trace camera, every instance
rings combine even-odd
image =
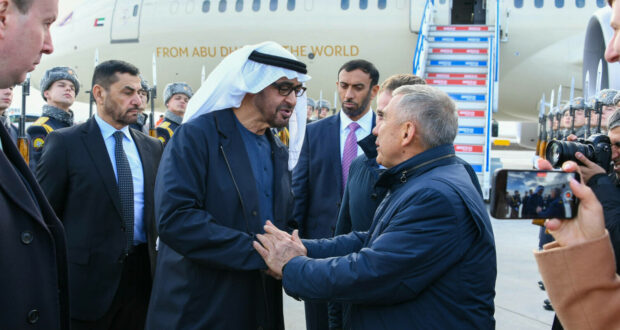
[[[549,161],[553,167],[558,168],[566,161],[571,160],[576,162],[581,165],[582,165],[575,157],[575,152],[580,152],[588,159],[602,167],[607,172],[609,172],[611,163],[611,143],[608,136],[601,134],[594,134],[586,139],[579,139],[576,141],[558,141],[556,140],[549,142],[545,152],[546,158]]]

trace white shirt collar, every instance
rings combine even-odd
[[[371,107],[368,112],[361,118],[357,121],[357,122],[364,131],[368,133],[372,131],[372,122],[373,110]],[[350,123],[353,122],[341,109],[340,112],[340,117],[341,123],[340,130],[342,131],[347,128]]]
[[[105,121],[101,118],[99,117],[97,113],[95,113],[94,117],[101,131],[104,140],[105,140],[114,134],[118,130]],[[119,130],[122,131],[126,138],[127,138],[131,141],[133,140],[129,131],[129,126],[126,126]]]

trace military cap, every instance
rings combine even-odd
[[[315,100],[311,99],[313,98],[308,97],[307,100],[307,106],[311,106],[314,109],[316,109],[316,104]]]
[[[46,71],[42,78],[40,82],[41,96],[42,94],[43,99],[47,101],[46,97],[44,96],[44,92],[55,82],[61,80],[66,80],[70,81],[74,84],[75,90],[75,95],[79,94],[79,88],[80,86],[76,71],[69,67],[55,67]]]
[[[584,98],[582,97],[577,97],[573,99],[573,109],[578,110],[583,110],[585,109],[585,105]]]
[[[140,75],[141,83],[141,88],[147,92],[147,102],[149,101],[150,97],[150,88],[147,81]]]
[[[331,104],[326,100],[321,99],[321,100],[318,101],[316,105],[316,108],[320,109],[322,108],[326,108],[331,109]]]
[[[191,88],[187,83],[181,82],[176,82],[174,83],[170,83],[165,87],[164,94],[164,104],[167,104],[169,100],[173,95],[178,94],[183,94],[187,96],[188,98],[192,98],[193,92]]]
[[[615,105],[614,101],[615,97],[618,93],[618,91],[613,89],[602,89],[596,96],[596,100],[605,106]]]
[[[562,115],[563,115],[570,110],[570,103],[566,103],[563,107],[561,111]]]
[[[618,127],[620,127],[620,109],[616,109],[613,114],[609,117],[608,122],[608,130],[610,131],[615,128]]]
[[[620,102],[620,93],[618,93],[614,96],[613,100],[613,104],[615,105],[619,103],[617,102]]]

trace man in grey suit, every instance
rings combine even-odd
[[[160,141],[128,126],[136,122],[142,101],[140,96],[141,82],[138,69],[127,62],[111,60],[101,63],[94,69],[92,93],[97,105],[97,113],[85,123],[49,133],[37,170],[37,177],[52,206],[65,226],[68,251],[72,329],[139,329],[144,327],[151,286],[151,273],[154,268],[156,234],[153,196],[156,172],[163,149]]]

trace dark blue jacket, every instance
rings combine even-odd
[[[379,208],[368,232],[354,232],[331,239],[303,241],[308,250],[308,257],[295,257],[284,266],[283,285],[288,294],[308,300],[334,300],[351,304],[351,328],[356,329],[493,329],[495,325],[493,300],[495,295],[496,263],[495,245],[491,225],[483,200],[477,192],[464,166],[456,160],[453,145],[444,145],[426,151],[388,170],[382,174],[377,184],[389,190]]]
[[[342,172],[340,152],[340,115],[334,115],[307,125],[304,141],[297,165],[293,171],[293,190],[295,198],[294,217],[298,223],[301,236],[305,238],[319,238],[332,237],[334,233],[341,203],[341,197],[343,192],[342,181]],[[375,117],[373,113],[372,126],[375,127]]]
[[[259,201],[257,188],[245,147],[232,110],[222,110],[203,115],[180,126],[165,149],[158,172],[155,190],[156,214],[160,238],[158,260],[147,319],[147,329],[283,329],[282,293],[281,283],[264,274],[267,267],[252,245],[256,234],[264,232],[262,223],[259,219]],[[274,172],[274,224],[282,230],[292,214],[292,193],[290,189],[290,173],[287,168],[288,154],[286,147],[267,130],[272,149]]]

